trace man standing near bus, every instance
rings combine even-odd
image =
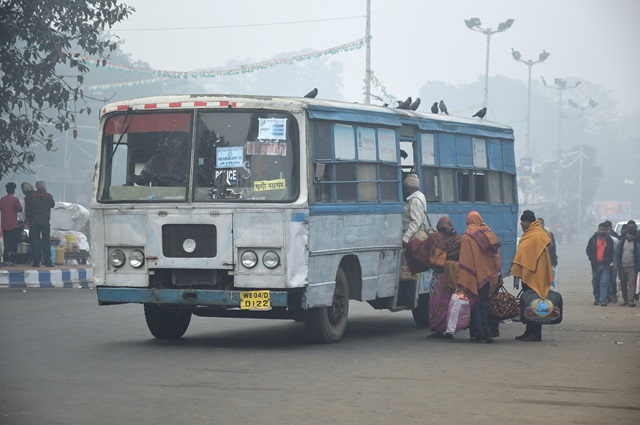
[[[4,239],[4,251],[2,257],[3,263],[10,263],[12,255],[16,251],[16,247],[18,242],[20,229],[18,223],[17,214],[23,210],[19,200],[15,195],[16,183],[10,182],[5,185],[7,195],[0,199],[1,233]]]
[[[39,267],[42,258],[45,266],[49,267],[53,266],[51,258],[50,247],[50,220],[51,210],[55,205],[52,195],[47,192],[45,182],[43,181],[36,181],[36,191],[29,193],[25,201],[25,214],[29,229],[31,244],[31,251],[34,267]]]
[[[521,227],[524,233],[519,242],[512,266],[511,273],[514,277],[514,288],[518,289],[521,281],[523,291],[532,290],[541,298],[545,299],[549,292],[553,278],[551,259],[548,248],[551,240],[531,210],[525,210],[520,218]],[[542,340],[542,324],[527,324],[524,334],[516,337],[517,340],[538,342]]]
[[[421,226],[425,226],[425,233],[426,229],[427,218],[426,214],[427,204],[426,199],[423,193],[419,191],[420,183],[417,174],[409,173],[403,182],[403,192],[406,201],[404,206],[402,223],[403,233],[402,242],[408,244],[412,236],[419,230]]]

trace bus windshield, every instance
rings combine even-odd
[[[288,113],[272,111],[222,110],[217,111],[120,113],[107,119],[104,125],[102,159],[98,197],[100,202],[186,202],[191,187],[191,200],[196,202],[237,201],[258,201],[275,202],[292,201],[297,197],[299,185],[297,180],[298,128],[293,116]]]

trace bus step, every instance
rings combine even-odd
[[[396,302],[396,310],[404,309],[408,309],[413,310],[417,305],[418,299],[417,286],[418,282],[414,280],[400,280],[399,285],[398,292]]]

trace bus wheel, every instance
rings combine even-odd
[[[429,294],[420,294],[418,298],[418,303],[416,307],[412,311],[413,317],[415,322],[417,326],[421,328],[425,328],[429,326]]]
[[[346,275],[342,268],[339,268],[336,276],[336,283],[332,305],[328,307],[322,307],[312,308],[306,311],[305,325],[305,329],[308,336],[313,342],[320,343],[335,343],[341,339],[345,331],[347,323],[349,306],[349,289]]]
[[[191,312],[181,309],[163,307],[153,304],[144,304],[145,319],[149,330],[154,337],[160,339],[178,339],[182,337],[186,331],[190,323],[191,317]]]

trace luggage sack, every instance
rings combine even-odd
[[[501,284],[494,292],[489,301],[489,308],[491,317],[499,321],[513,318],[519,315],[520,313],[517,300],[515,296],[507,292],[506,288]]]
[[[532,290],[528,290],[523,292],[520,298],[520,315],[521,321],[525,324],[557,324],[562,321],[563,305],[561,294],[550,289],[546,299],[540,298],[536,292]]]

